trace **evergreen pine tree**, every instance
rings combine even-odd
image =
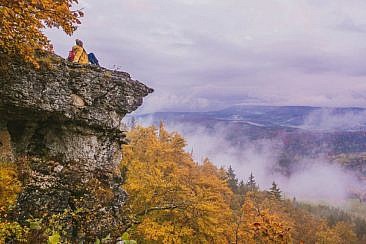
[[[252,173],[251,173],[248,181],[247,184],[246,184],[249,189],[249,191],[257,191],[259,187],[258,186],[256,183],[255,179]]]
[[[245,184],[243,180],[241,180],[238,186],[238,194],[245,195],[245,194],[248,190],[248,188],[246,184]]]
[[[279,188],[275,182],[273,180],[272,187],[270,189],[269,193],[275,198],[279,200],[282,198],[281,192]]]
[[[227,179],[228,185],[234,193],[237,193],[238,191],[238,179],[237,179],[235,174],[234,171],[230,165],[227,171]]]

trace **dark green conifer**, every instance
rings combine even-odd
[[[270,194],[276,199],[280,200],[282,197],[281,191],[275,182],[273,180],[272,186],[269,191]]]
[[[252,173],[251,173],[248,181],[247,184],[246,184],[249,189],[247,190],[252,191],[257,191],[259,189],[258,185],[257,185],[254,177]]]
[[[246,184],[245,184],[243,180],[241,180],[238,186],[238,193],[242,195],[246,195],[245,194],[248,190],[248,188]]]
[[[228,185],[234,193],[237,193],[238,189],[238,179],[237,179],[234,171],[230,165],[227,171],[227,179]]]

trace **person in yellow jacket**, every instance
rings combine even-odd
[[[83,42],[81,41],[82,40],[76,39],[76,44],[77,45],[73,46],[72,51],[73,51],[75,56],[74,57],[73,62],[75,63],[84,64],[88,64],[89,62],[88,55],[84,48],[83,47]]]

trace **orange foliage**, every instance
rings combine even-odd
[[[249,192],[246,196],[244,204],[242,205],[240,217],[237,221],[236,228],[235,239],[235,243],[291,243],[291,231],[293,223],[287,220],[281,215],[272,211],[271,209],[267,208],[263,208],[257,203],[257,199],[255,197],[256,192]]]
[[[124,155],[121,167],[127,167],[127,181],[124,187],[130,195],[129,204],[136,224],[130,231],[133,237],[138,240],[155,241],[166,243],[181,243],[202,242],[221,243],[225,241],[225,234],[230,225],[227,221],[230,217],[231,211],[228,204],[232,194],[224,179],[219,177],[223,174],[207,160],[201,165],[197,165],[192,159],[189,154],[184,151],[185,142],[182,137],[175,133],[169,134],[162,126],[158,132],[154,127],[148,128],[138,128],[132,131],[129,136],[131,143],[123,148]]]
[[[229,206],[233,201],[234,194],[228,185],[226,173],[215,166],[207,159],[201,164],[195,163],[189,154],[184,151],[185,143],[184,139],[176,133],[168,133],[161,124],[159,130],[153,127],[145,128],[137,127],[129,133],[130,144],[123,147],[123,160],[121,164],[121,169],[125,174],[126,182],[124,186],[129,195],[129,205],[135,225],[131,227],[129,231],[133,238],[141,242],[174,243],[228,243],[232,242],[243,243],[274,241],[274,243],[284,243],[291,239],[290,235],[291,223],[267,208],[260,208],[252,197],[245,197],[245,201],[237,212]]]
[[[83,16],[82,11],[72,11],[71,8],[72,4],[79,2],[76,0],[60,0],[56,1],[52,0],[0,0],[0,51],[10,56],[19,56],[23,59],[36,65],[38,65],[34,56],[34,51],[38,49],[43,49],[50,50],[51,46],[47,37],[41,31],[46,27],[50,28],[54,27],[63,29],[65,33],[70,35],[75,31],[76,27],[75,25],[80,23],[79,18]]]

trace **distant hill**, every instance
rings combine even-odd
[[[239,148],[249,142],[264,139],[276,140],[280,141],[283,145],[281,156],[278,159],[279,164],[288,174],[292,164],[304,157],[319,157],[319,154],[334,159],[336,155],[343,154],[349,154],[356,155],[366,152],[366,109],[362,108],[329,108],[298,106],[234,106],[222,110],[205,112],[159,112],[151,114],[137,115],[136,119],[142,121],[149,121],[149,124],[153,124],[157,125],[162,121],[169,126],[179,125],[180,130],[189,130],[199,127],[213,133],[218,130],[225,130],[225,138],[234,146]],[[361,164],[366,164],[363,157]],[[180,131],[183,135],[184,131]]]
[[[187,122],[204,122],[201,120],[220,121],[225,121],[246,124],[259,127],[285,127],[309,130],[330,130],[345,131],[366,130],[366,109],[362,108],[328,108],[301,106],[248,106],[238,105],[221,110],[206,112],[159,112],[151,114],[145,114],[138,117],[141,118],[151,117],[155,123],[161,120],[168,122],[174,122],[178,121]]]

